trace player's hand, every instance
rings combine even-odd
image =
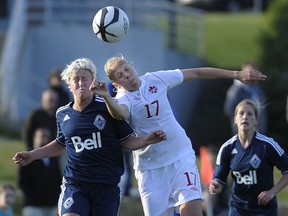
[[[31,163],[34,160],[31,157],[31,152],[27,151],[22,151],[24,152],[19,152],[15,154],[15,156],[11,159],[15,162],[14,163],[20,166],[25,166]]]
[[[101,81],[94,79],[92,83],[89,88],[89,90],[93,92],[97,95],[103,97],[107,96],[109,93],[108,88],[106,82],[102,81]]]
[[[269,191],[265,191],[261,192],[258,196],[258,204],[261,205],[265,205],[272,199],[276,196],[276,193],[274,191],[270,190]]]
[[[148,134],[146,138],[149,143],[157,143],[163,140],[166,140],[166,133],[164,131],[160,130],[155,130],[157,131],[153,131]]]
[[[220,193],[222,191],[223,187],[223,185],[216,180],[212,180],[209,186],[209,191],[211,195],[215,195]]]
[[[254,83],[257,81],[264,81],[267,77],[267,76],[263,74],[259,71],[251,69],[245,69],[245,70],[238,72],[240,73],[239,80],[240,81],[245,84],[249,84]]]

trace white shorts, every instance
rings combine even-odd
[[[141,198],[143,208],[145,216],[172,216],[174,209],[182,204],[192,200],[200,199],[203,200],[201,185],[200,181],[199,172],[192,155],[188,155],[172,164],[158,169],[139,171],[141,170],[135,170],[135,175],[138,183],[138,187]]]

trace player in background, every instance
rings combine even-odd
[[[288,183],[288,157],[278,143],[271,138],[259,133],[256,129],[258,121],[260,109],[254,101],[246,99],[238,104],[235,109],[235,114],[234,121],[238,129],[238,134],[235,135],[222,145],[218,153],[214,173],[213,179],[209,187],[210,194],[217,194],[221,192],[224,184],[226,184],[228,173],[231,172],[233,182],[229,204],[229,216],[240,215],[245,215],[278,216],[276,194],[282,190]],[[282,173],[281,179],[275,184],[273,178],[273,169],[275,165]]]
[[[229,119],[229,123],[230,121],[232,135],[235,135],[237,133],[237,129],[234,123],[234,114],[235,108],[239,102],[243,100],[244,99],[251,99],[256,102],[260,104],[264,104],[265,102],[266,97],[264,92],[260,84],[261,83],[256,82],[250,85],[246,85],[242,83],[237,80],[233,80],[233,84],[229,87],[227,91],[226,96],[224,103],[224,113]],[[258,126],[257,131],[261,133],[266,134],[268,126],[267,127],[268,123],[267,112],[265,105],[261,109],[261,114],[259,117],[258,122]],[[256,70],[257,70],[257,65],[252,61],[248,61],[242,66],[242,70],[245,70],[245,68],[250,68]]]
[[[190,140],[181,126],[177,121],[172,111],[167,95],[168,90],[186,81],[200,78],[205,79],[222,78],[237,79],[245,83],[250,83],[256,80],[265,80],[266,76],[259,72],[254,70],[240,71],[233,71],[214,68],[207,68],[181,69],[154,72],[139,76],[133,66],[121,55],[109,58],[104,67],[107,76],[118,89],[116,97],[117,103],[111,98],[105,82],[95,81],[90,88],[97,94],[103,96],[104,99],[112,116],[118,119],[128,120],[131,125],[140,136],[145,135],[153,128],[158,127],[165,131],[167,138],[165,145],[160,143],[156,145],[146,147],[133,152],[135,174],[137,181],[145,216],[161,216],[172,215],[175,208],[183,216],[197,216],[202,215],[202,194],[199,173],[196,164],[196,157]]]
[[[0,216],[12,216],[14,215],[13,210],[13,205],[15,202],[16,197],[16,193],[15,189],[13,185],[9,183],[3,183],[0,183]]]
[[[62,178],[62,173],[60,169],[58,157],[54,157],[50,158],[44,158],[41,160],[36,160],[30,166],[19,167],[18,171],[17,182],[19,187],[22,191],[23,196],[22,209],[22,216],[31,216],[35,215],[40,216],[55,216],[57,212],[57,204],[59,196],[61,191],[60,187]],[[40,127],[35,130],[33,137],[33,149],[39,148],[45,145],[55,138],[51,133],[50,129],[45,127]]]
[[[122,147],[132,150],[138,149],[165,139],[165,133],[159,130],[155,130],[146,136],[136,137],[134,131],[126,121],[116,120],[110,115],[102,98],[93,94],[89,88],[96,76],[96,67],[92,61],[86,58],[80,58],[70,63],[61,74],[62,78],[66,81],[73,95],[74,101],[58,109],[56,115],[58,130],[57,138],[45,146],[29,151],[17,152],[13,158],[14,162],[20,166],[25,166],[38,159],[57,156],[67,151],[68,162],[65,168],[63,181],[61,186],[62,190],[58,204],[59,216],[116,216],[119,210],[120,194],[118,184],[123,173],[123,160]]]

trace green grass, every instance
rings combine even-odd
[[[226,13],[208,13],[205,19],[206,27],[206,46],[205,53],[208,63],[208,64],[219,67],[232,68],[239,68],[243,63],[249,59],[257,59],[259,55],[259,45],[257,39],[261,29],[265,26],[264,17],[263,15],[258,15],[250,13],[239,13],[230,15]]]
[[[16,185],[16,180],[15,175],[17,170],[17,166],[13,164],[12,158],[16,152],[24,149],[24,144],[23,144],[18,140],[14,140],[2,138],[0,138],[0,160],[1,158],[0,167],[0,177],[1,181],[3,181],[12,182],[15,187]]]

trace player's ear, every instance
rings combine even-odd
[[[67,86],[70,92],[72,92],[71,86],[69,82],[67,85]]]
[[[113,82],[112,81],[113,86],[118,89],[121,87],[117,84],[118,83]]]
[[[234,126],[238,125],[237,124],[237,119],[235,114],[234,116]]]

